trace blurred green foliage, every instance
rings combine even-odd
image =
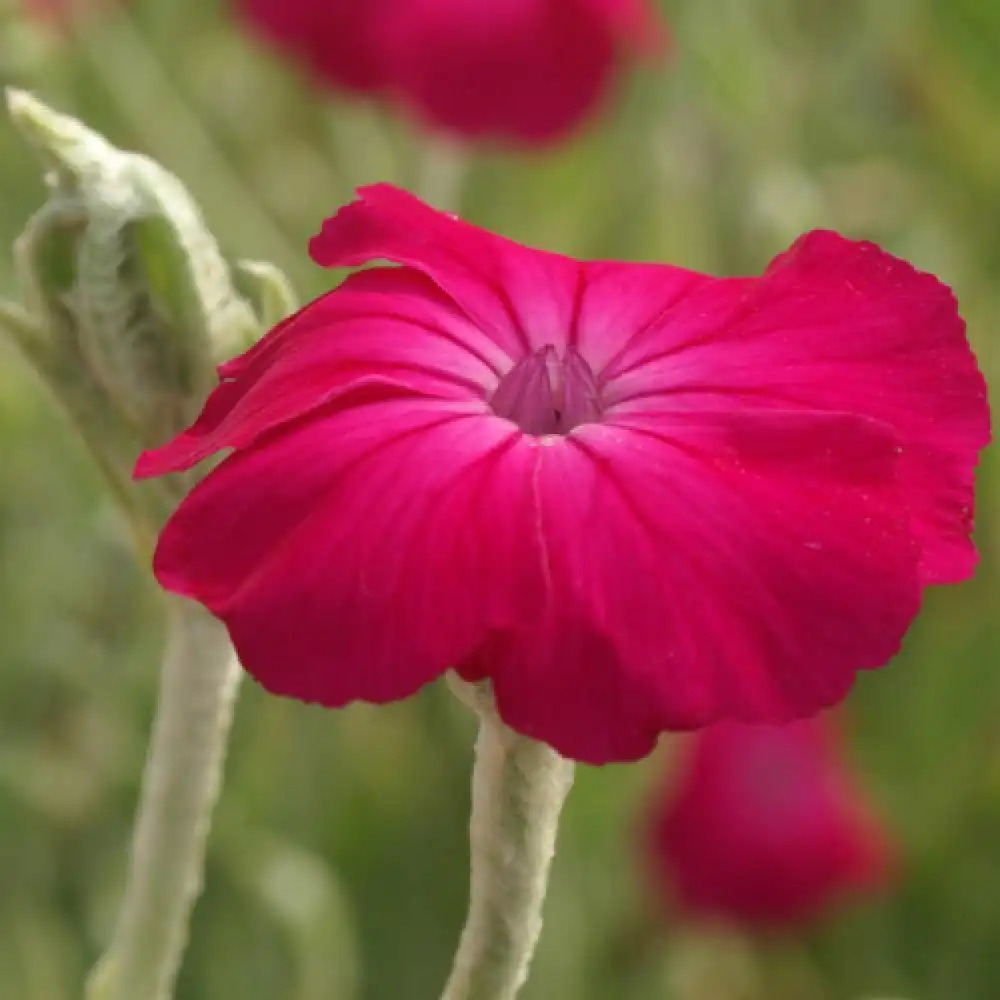
[[[665,6],[676,40],[668,65],[641,72],[596,127],[569,145],[537,156],[484,150],[469,162],[463,214],[517,239],[580,255],[665,260],[722,273],[755,272],[803,230],[820,225],[878,241],[954,285],[988,378],[1000,364],[1000,5],[984,0],[675,0]],[[542,944],[524,1000],[832,1000],[898,996],[918,1000],[994,1000],[1000,993],[1000,657],[996,459],[988,452],[980,482],[981,572],[971,585],[929,594],[925,613],[893,666],[862,679],[849,707],[855,755],[903,842],[900,882],[885,899],[847,908],[796,936],[753,941],[691,929],[651,927],[635,847],[642,800],[664,762],[581,771],[566,814]],[[28,1000],[74,999],[113,922],[154,697],[161,628],[156,587],[132,562],[126,533],[80,445],[20,357],[0,343],[0,996]],[[467,886],[466,830],[473,723],[443,690],[431,689],[406,704],[331,713],[268,697],[250,683],[241,696],[230,763],[179,1000],[406,1000],[439,995],[464,914]],[[150,153],[188,183],[229,254],[273,261],[287,270],[304,296],[324,290],[332,280],[306,259],[305,240],[359,182],[384,178],[412,185],[426,181],[421,137],[383,112],[321,97],[237,32],[219,0],[139,0],[66,36],[27,24],[13,0],[0,13],[0,74],[105,132],[118,145]],[[43,196],[34,161],[9,126],[0,125],[0,243],[10,243]],[[15,295],[10,257],[0,255],[0,293]]]

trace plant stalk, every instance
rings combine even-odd
[[[547,746],[513,732],[497,717],[491,694],[479,689],[471,693],[458,681],[459,697],[474,706],[480,718],[472,791],[470,908],[443,1000],[512,1000],[523,986],[542,926],[542,910],[556,839],[559,816],[573,780],[574,765]]]
[[[122,907],[110,946],[89,979],[87,1000],[170,1000],[187,937],[190,914],[202,886],[205,846],[211,815],[220,790],[222,769],[241,669],[222,625],[195,603],[172,599],[166,652],[161,677],[159,701],[143,780]]]

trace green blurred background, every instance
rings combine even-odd
[[[755,272],[802,231],[817,225],[876,240],[955,286],[988,378],[1000,364],[1000,2],[977,0],[676,0],[664,6],[676,39],[669,63],[639,73],[594,128],[568,145],[528,157],[485,150],[468,162],[461,209],[468,218],[525,241],[578,255],[664,260],[721,273]],[[903,842],[902,878],[886,897],[840,909],[821,924],[767,940],[680,927],[651,928],[634,828],[663,763],[581,770],[565,816],[542,943],[524,999],[831,1000],[898,996],[918,1000],[992,1000],[1000,996],[1000,638],[997,462],[988,452],[980,481],[979,539],[985,561],[974,583],[934,593],[897,662],[861,680],[849,706],[854,757]],[[19,355],[0,342],[0,999],[73,999],[112,928],[154,697],[162,629],[160,597],[149,575],[133,565],[127,534],[81,447]],[[271,698],[249,683],[241,694],[228,771],[178,1000],[415,1000],[439,995],[463,918],[467,891],[466,833],[473,724],[443,690],[431,689],[406,704],[331,713]],[[27,24],[15,0],[5,0],[0,27],[1,75],[105,132],[116,144],[155,155],[191,187],[228,254],[276,261],[306,296],[320,292],[330,279],[306,259],[305,241],[357,183],[381,178],[412,185],[426,182],[419,137],[384,113],[315,96],[293,73],[245,41],[218,0],[142,0],[90,22],[75,38]],[[44,196],[35,162],[7,124],[0,123],[0,243],[9,244]],[[16,296],[9,255],[0,256],[0,295]]]

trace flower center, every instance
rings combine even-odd
[[[574,346],[569,347],[561,359],[551,344],[518,361],[501,380],[490,401],[494,413],[515,422],[524,432],[536,435],[566,434],[580,424],[600,420],[603,413],[597,379],[588,363]]]

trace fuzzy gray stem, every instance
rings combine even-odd
[[[144,775],[123,902],[112,942],[88,983],[88,1000],[169,1000],[187,938],[189,918],[202,884],[205,845],[212,811],[217,799],[240,668],[223,626],[193,602],[175,601],[172,608],[156,718]]]
[[[514,733],[497,718],[491,698],[474,700],[481,721],[473,780],[471,832],[471,886],[468,918],[442,1000],[512,1000],[523,985],[542,925],[542,910],[555,843],[560,812],[572,783],[574,766],[546,745]]]

